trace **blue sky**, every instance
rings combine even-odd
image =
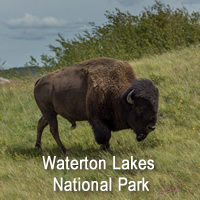
[[[60,33],[64,38],[69,39],[73,38],[74,35],[79,33],[81,34],[84,30],[89,28],[88,23],[90,22],[94,22],[98,25],[103,24],[106,20],[104,15],[106,10],[113,11],[118,8],[122,11],[128,11],[133,15],[137,15],[146,7],[151,6],[154,2],[154,0],[0,0],[0,66],[3,61],[6,61],[4,68],[23,66],[26,62],[30,60],[30,56],[32,56],[39,60],[41,54],[45,53],[51,55],[48,46],[50,44],[56,45],[57,34]],[[181,8],[185,6],[189,12],[200,11],[200,0],[161,0],[161,2],[168,4],[173,8]]]

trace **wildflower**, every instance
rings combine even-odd
[[[183,100],[182,99],[178,102],[183,103]]]
[[[195,130],[195,128],[192,129]]]

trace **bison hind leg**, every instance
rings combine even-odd
[[[42,134],[44,129],[48,124],[47,120],[43,117],[45,116],[42,116],[38,122],[37,133],[37,137],[35,147],[36,147],[40,149],[42,149],[41,140]]]
[[[52,135],[56,141],[58,145],[61,149],[64,154],[66,154],[67,150],[66,152],[66,149],[62,143],[59,136],[58,127],[57,115],[54,111],[54,113],[52,112],[51,114],[50,112],[48,116],[47,114],[47,120],[49,124],[50,128],[50,131]]]
[[[48,124],[49,124],[50,130],[51,133],[58,145],[60,147],[64,154],[66,154],[66,149],[62,143],[59,136],[58,128],[57,113],[56,113],[52,104],[40,104],[38,105],[44,117],[42,118],[41,119],[41,120],[45,120],[47,125]],[[38,134],[38,138],[39,140],[36,140],[39,142],[36,142],[37,146],[42,142],[40,142],[41,138],[40,140],[40,134]],[[38,127],[39,129],[39,126]]]

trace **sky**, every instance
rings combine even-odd
[[[101,25],[106,22],[105,14],[106,10],[111,11],[115,11],[116,8],[123,12],[129,11],[133,15],[139,15],[144,9],[144,7],[148,7],[154,4],[154,0],[0,0],[0,68],[3,61],[7,61],[3,67],[5,69],[13,67],[20,67],[30,60],[30,56],[35,57],[39,62],[41,53],[42,54],[54,55],[49,51],[48,44],[59,45],[56,41],[59,32],[65,39],[72,39],[77,34],[82,34],[85,29],[89,29],[91,27],[87,24],[94,21],[96,25]],[[165,3],[165,5],[169,4],[171,8],[179,8],[186,7],[189,12],[198,11],[200,12],[200,0],[160,0]]]

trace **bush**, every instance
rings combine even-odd
[[[60,44],[57,46],[49,45],[50,50],[54,52],[56,56],[52,57],[45,55],[41,55],[42,64],[47,67],[49,66],[57,68],[70,65],[83,60],[95,57],[100,57],[104,56],[117,58],[125,60],[129,60],[152,54],[159,54],[169,50],[175,49],[179,47],[186,47],[192,44],[198,43],[200,39],[200,28],[199,24],[200,16],[200,12],[194,12],[190,15],[186,9],[186,8],[172,10],[168,4],[167,6],[160,2],[157,1],[149,8],[144,9],[139,16],[132,16],[129,12],[123,13],[118,9],[114,12],[106,11],[105,15],[107,19],[107,22],[101,26],[97,26],[92,22],[90,23],[91,31],[85,30],[83,34],[75,35],[74,39],[70,40],[65,40],[59,33],[56,41]]]

